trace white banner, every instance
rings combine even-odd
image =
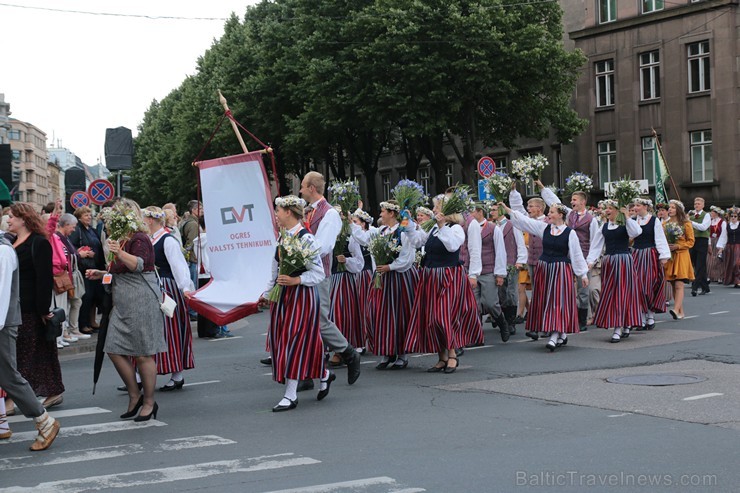
[[[193,295],[190,304],[194,309],[219,325],[227,324],[257,311],[256,303],[266,287],[271,275],[271,268],[276,246],[276,229],[269,185],[262,162],[262,154],[258,152],[195,163],[199,167],[205,221],[207,232],[207,252],[210,262],[212,280]]]

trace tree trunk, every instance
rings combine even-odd
[[[402,132],[402,145],[406,161],[406,167],[405,165],[407,179],[416,180],[421,160],[424,154],[417,148],[419,147],[417,139],[410,138]]]
[[[421,151],[427,158],[434,173],[434,180],[433,185],[429,192],[432,196],[446,192],[447,187],[446,178],[446,169],[448,160],[443,148],[443,132],[441,131],[432,135],[424,135],[419,137],[419,142]]]

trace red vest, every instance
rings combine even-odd
[[[527,261],[528,265],[536,265],[541,255],[543,250],[543,246],[542,239],[534,234],[530,234],[529,239],[529,246],[528,259]],[[546,216],[541,222],[550,223]]]
[[[507,265],[515,265],[518,255],[518,253],[516,241],[515,234],[517,234],[510,220],[507,220],[502,232],[503,233],[507,259]]]
[[[463,228],[465,235],[465,240],[462,246],[459,251],[459,257],[461,262],[464,266],[466,272],[469,272],[469,263],[470,263],[468,247],[467,248],[468,234],[468,229],[474,218],[470,213],[465,219],[465,224]]]
[[[487,220],[481,229],[482,245],[481,253],[482,267],[481,274],[490,274],[494,273],[495,261],[496,255],[493,237],[495,226]]]
[[[567,221],[567,225],[576,232],[585,259],[588,256],[590,248],[590,225],[594,217],[589,212],[585,212],[583,216],[579,216],[574,210],[568,216]]]
[[[304,226],[315,236],[321,222],[326,214],[332,207],[325,199],[321,199],[314,209],[307,214],[306,221],[304,221]],[[321,259],[326,277],[330,277],[333,251],[321,257]]]

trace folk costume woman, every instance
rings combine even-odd
[[[685,315],[683,310],[684,288],[684,281],[692,281],[694,277],[694,271],[691,261],[689,250],[694,244],[695,240],[693,227],[687,217],[683,203],[677,200],[669,201],[668,215],[669,219],[664,223],[664,229],[669,243],[669,247],[672,253],[672,258],[665,264],[666,280],[671,284],[674,301],[674,308],[668,311],[675,320],[683,319]],[[675,236],[670,233],[674,228],[678,232]]]
[[[636,330],[652,330],[655,326],[654,313],[664,313],[666,309],[665,284],[665,271],[664,267],[671,255],[662,225],[659,219],[648,211],[652,206],[652,200],[643,198],[637,198],[634,204],[636,215],[635,219],[643,232],[634,240],[632,254],[637,284],[638,298],[643,323]]]
[[[576,232],[564,224],[568,209],[561,204],[552,204],[548,213],[549,223],[528,217],[518,211],[513,210],[501,203],[514,226],[532,237],[541,238],[542,251],[534,268],[531,300],[525,327],[527,332],[544,332],[550,335],[546,347],[551,353],[558,347],[567,345],[567,334],[578,333],[579,327],[576,286],[573,280],[575,274],[581,286],[588,287],[588,270]]]
[[[717,248],[722,255],[725,261],[724,285],[728,285],[732,284],[736,288],[740,288],[740,231],[738,217],[740,214],[740,208],[734,207],[728,210],[728,220],[717,244]]]
[[[605,213],[607,221],[596,233],[587,260],[590,267],[598,260],[603,248],[601,275],[602,287],[600,301],[594,319],[594,325],[605,329],[614,328],[610,342],[617,343],[623,338],[629,337],[630,328],[641,325],[640,303],[638,299],[638,290],[644,287],[637,285],[633,259],[629,250],[629,240],[642,235],[642,229],[637,222],[629,217],[627,207],[622,208],[622,212],[625,216],[625,225],[621,225],[616,222],[620,211],[616,201],[605,200]]]
[[[721,283],[724,281],[725,265],[724,257],[719,255],[718,242],[722,232],[726,227],[727,222],[723,219],[724,211],[720,208],[716,206],[710,206],[710,234],[709,247],[707,257],[707,274],[710,282],[717,282]]]
[[[363,343],[359,347],[360,351],[364,354],[366,342],[370,340],[371,336],[372,320],[373,313],[371,310],[370,297],[374,272],[376,267],[373,259],[367,246],[360,245],[363,258],[362,266],[360,271],[356,273],[356,280],[358,299],[360,300],[363,336]],[[352,222],[356,225],[363,231],[368,231],[372,228],[373,218],[366,212],[359,208],[352,214]],[[355,269],[352,262],[347,266],[349,270]],[[353,241],[357,241],[354,237]]]
[[[334,374],[324,369],[323,345],[319,326],[320,305],[317,285],[325,279],[325,272],[318,252],[320,248],[314,238],[301,224],[306,204],[304,200],[294,196],[276,197],[276,219],[283,232],[279,242],[283,244],[291,237],[298,236],[310,250],[317,252],[304,268],[291,274],[279,274],[280,261],[278,248],[272,264],[272,277],[260,302],[264,306],[270,305],[270,324],[268,334],[268,344],[271,355],[273,380],[285,385],[284,396],[274,408],[272,412],[281,412],[297,408],[297,389],[299,380],[320,378],[321,382],[317,399],[321,400],[328,395],[331,382],[336,378]],[[276,302],[268,302],[269,293],[276,284],[281,288]]]
[[[426,371],[452,373],[456,371],[458,364],[455,350],[468,345],[483,343],[484,337],[476,300],[465,270],[460,261],[460,250],[466,238],[463,228],[464,220],[460,212],[446,216],[441,213],[444,202],[453,194],[448,192],[442,200],[435,200],[434,210],[436,223],[428,233],[420,228],[415,229],[410,236],[414,241],[416,247],[424,246],[425,253],[419,273],[419,281],[405,346],[407,352],[438,353],[439,361]]]
[[[189,269],[180,245],[176,238],[165,229],[165,214],[159,207],[151,206],[143,210],[144,222],[148,227],[155,254],[155,263],[159,275],[161,291],[178,303],[173,317],[164,317],[164,334],[167,345],[167,351],[156,356],[158,375],[171,374],[171,379],[159,390],[164,391],[180,390],[184,385],[183,371],[195,368],[192,344],[192,331],[184,293],[194,291]]]

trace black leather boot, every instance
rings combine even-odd
[[[356,351],[354,347],[348,344],[347,348],[341,354],[342,358],[347,365],[348,369],[348,384],[350,385],[354,384],[359,377],[361,372],[360,368],[361,358],[360,354]]]
[[[584,332],[588,330],[587,322],[588,314],[588,309],[581,309],[579,308],[578,310],[579,328],[581,332]]]
[[[497,324],[500,329],[500,334],[502,342],[507,342],[510,336],[509,327],[503,314],[499,314],[496,320]]]
[[[514,335],[516,332],[516,326],[514,322],[516,318],[516,314],[517,308],[515,306],[504,307],[503,311],[509,330],[509,335]]]

